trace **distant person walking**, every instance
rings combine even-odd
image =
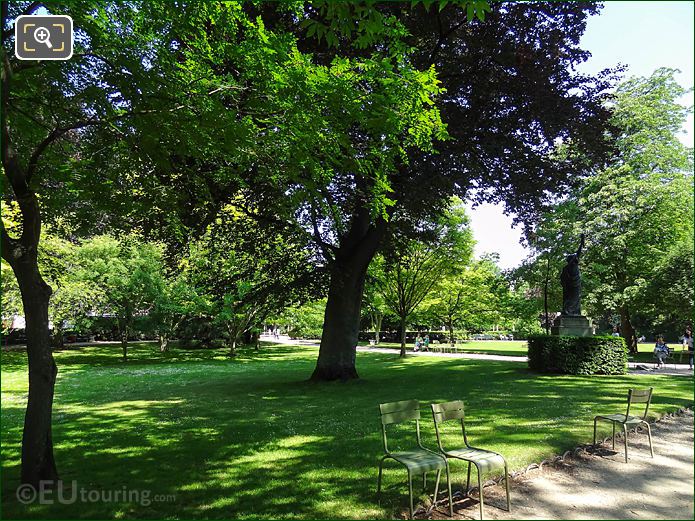
[[[613,329],[612,336],[615,337],[619,337],[620,335],[620,334],[619,330],[617,326],[614,326]]]
[[[689,357],[689,370],[693,370],[694,364],[693,334],[692,330],[690,326],[687,326],[683,338],[683,349],[688,351]]]
[[[654,354],[657,360],[657,369],[663,368],[664,364],[663,360],[669,356],[669,349],[664,340],[663,336],[659,335],[656,342],[654,350]]]
[[[419,334],[418,334],[415,341],[415,346],[414,351],[420,351],[423,345],[423,339],[421,335]]]
[[[423,346],[425,351],[429,351],[429,349],[430,339],[428,334],[426,334],[423,341]]]

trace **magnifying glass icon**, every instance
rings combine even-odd
[[[50,31],[44,27],[40,26],[34,32],[34,37],[37,42],[44,44],[50,49],[52,48],[52,44],[50,42]]]

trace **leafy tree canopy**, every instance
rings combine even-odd
[[[614,136],[617,152],[609,166],[584,181],[580,187],[544,217],[530,241],[537,251],[551,252],[558,258],[570,251],[580,232],[586,233],[588,242],[582,262],[585,285],[585,305],[590,313],[600,317],[608,310],[619,314],[624,335],[634,350],[636,344],[633,321],[646,310],[652,310],[649,329],[659,328],[687,320],[692,313],[692,293],[683,296],[682,287],[692,288],[692,270],[689,276],[684,273],[691,262],[686,258],[693,235],[693,152],[676,138],[690,109],[680,105],[679,100],[686,91],[674,79],[675,70],[659,69],[650,78],[634,78],[622,84],[616,93],[614,124],[618,131]],[[663,293],[681,296],[673,299],[655,298]]]

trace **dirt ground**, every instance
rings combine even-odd
[[[689,410],[681,416],[664,419],[652,425],[654,460],[650,456],[646,432],[629,434],[629,462],[625,464],[622,439],[616,439],[616,451],[612,450],[610,441],[594,453],[574,456],[566,462],[544,467],[540,470],[532,470],[511,480],[511,513],[503,510],[505,504],[504,487],[499,485],[485,487],[484,518],[489,519],[668,519],[694,519],[694,460],[693,413]],[[479,519],[479,508],[477,492],[473,492],[472,497],[455,501],[455,519]],[[418,516],[434,519],[449,519],[443,504],[428,516]]]

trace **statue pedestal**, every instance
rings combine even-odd
[[[551,335],[568,336],[578,336],[585,337],[594,335],[594,328],[588,318],[584,316],[570,316],[560,315],[555,319],[551,328]]]

